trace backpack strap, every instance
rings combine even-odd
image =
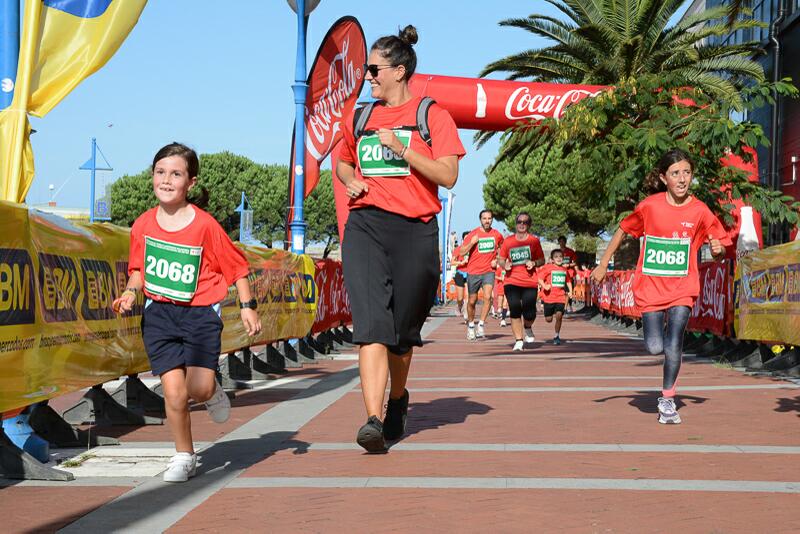
[[[364,134],[366,125],[374,108],[375,103],[374,100],[355,110],[353,124],[354,138],[357,140]]]
[[[432,139],[430,134],[430,130],[428,122],[428,115],[431,106],[437,102],[433,99],[427,96],[422,98],[417,109],[416,120],[417,128],[422,139],[428,146],[432,146]]]
[[[416,112],[416,126],[402,126],[395,128],[405,130],[418,131],[423,141],[430,147],[432,142],[428,120],[429,111],[431,106],[436,103],[434,99],[426,96],[421,99]],[[370,102],[355,110],[353,124],[354,137],[357,139],[365,134],[374,134],[375,132],[370,130],[366,130],[366,125],[370,117],[376,102]]]

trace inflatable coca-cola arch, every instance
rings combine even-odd
[[[348,215],[348,200],[344,186],[335,176],[343,120],[353,109],[364,82],[363,66],[366,62],[367,49],[362,27],[354,17],[347,16],[336,21],[323,39],[309,74],[306,107],[306,153],[303,167],[292,162],[291,168],[289,199],[293,199],[294,172],[305,172],[305,196],[309,195],[318,182],[320,164],[331,153],[334,178],[333,182],[340,238]],[[606,86],[541,83],[417,74],[410,79],[410,89],[417,96],[429,96],[450,113],[458,128],[491,131],[504,131],[525,120],[540,120],[546,118],[558,118],[568,106],[605,90]],[[726,164],[748,171],[751,181],[758,181],[757,161],[747,164],[734,154],[722,160]],[[739,234],[738,208],[743,205],[741,201],[733,201],[738,206],[734,213],[737,223],[730,233],[734,239]],[[755,221],[759,240],[761,242],[760,219]],[[293,214],[290,207],[287,222]]]
[[[492,131],[504,131],[524,120],[540,120],[546,118],[559,118],[568,106],[588,97],[593,97],[608,87],[600,86],[541,83],[417,74],[410,79],[410,90],[417,96],[429,96],[450,113],[458,128]],[[348,212],[346,190],[338,179],[333,180],[340,237],[344,236],[343,231]],[[754,161],[747,163],[733,153],[722,160],[724,164],[747,171],[750,181],[758,181],[756,153],[751,151]],[[731,200],[735,207],[733,214],[735,222],[729,233],[734,242],[739,233],[739,209],[745,204],[740,200]],[[761,217],[756,213],[755,223],[759,241],[761,243]],[[338,152],[335,148],[332,154],[332,165],[335,173]],[[734,248],[730,248],[729,254],[734,254]]]

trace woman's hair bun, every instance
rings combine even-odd
[[[411,25],[407,25],[406,27],[401,30],[398,35],[400,39],[409,45],[412,46],[418,42],[418,35],[417,31],[415,27]]]

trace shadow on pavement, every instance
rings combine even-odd
[[[493,409],[488,405],[470,400],[466,397],[438,398],[432,401],[423,403],[409,403],[406,437],[428,430],[433,430],[448,425],[464,423],[470,415],[484,415]]]
[[[628,404],[638,409],[643,413],[654,414],[658,413],[658,398],[662,395],[658,392],[641,392],[627,395],[616,395],[594,400],[594,402],[601,403],[618,399],[629,399]],[[687,405],[687,401],[693,404],[701,404],[707,401],[708,398],[679,394],[675,399],[677,408],[681,408]]]
[[[793,398],[783,398],[777,399],[778,407],[774,409],[777,412],[798,412],[796,417],[800,417],[800,396]]]

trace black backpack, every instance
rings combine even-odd
[[[430,147],[432,143],[428,121],[428,115],[430,107],[436,102],[431,98],[426,96],[422,98],[418,106],[416,116],[416,125],[395,127],[395,129],[414,131],[418,131],[421,138]],[[353,122],[353,126],[354,136],[356,140],[363,135],[374,135],[377,131],[364,129],[370,117],[376,102],[370,102],[355,111]]]

